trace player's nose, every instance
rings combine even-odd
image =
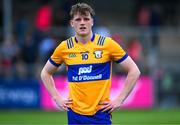
[[[83,18],[80,22],[80,24],[83,24],[81,25],[85,24],[85,20]]]

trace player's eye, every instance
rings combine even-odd
[[[89,18],[84,18],[85,21],[89,21],[91,19]]]
[[[76,18],[76,19],[74,20],[78,22],[82,20],[80,18]]]

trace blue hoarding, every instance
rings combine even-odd
[[[38,81],[34,80],[16,80],[6,81],[0,80],[0,108],[36,108],[40,107],[40,87]]]

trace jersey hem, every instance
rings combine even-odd
[[[94,115],[97,111],[92,112],[88,113],[84,113],[73,109],[74,108],[70,108],[72,111],[78,114],[83,115],[90,116]]]

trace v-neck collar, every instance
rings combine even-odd
[[[91,42],[93,42],[95,38],[95,34],[94,33],[91,39]],[[78,43],[79,43],[76,37],[75,38],[75,42]]]

